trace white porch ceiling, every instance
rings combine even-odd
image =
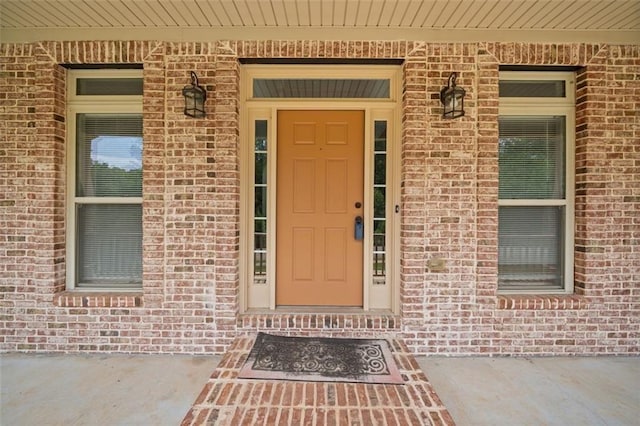
[[[325,32],[324,39],[370,39],[432,39],[456,41],[486,39],[500,40],[563,41],[600,41],[640,42],[640,0],[321,0],[0,0],[0,34],[5,40],[26,41],[37,39],[125,39],[158,38],[164,39],[251,38],[309,38]]]

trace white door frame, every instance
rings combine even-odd
[[[399,312],[399,300],[400,156],[401,146],[399,98],[400,94],[401,66],[374,66],[258,65],[243,65],[241,69],[240,146],[240,201],[240,311],[272,311],[276,310],[275,293],[276,220],[267,220],[267,273],[265,279],[255,281],[253,256],[254,238],[254,148],[256,120],[264,120],[267,124],[268,155],[267,217],[276,218],[276,202],[277,114],[279,110],[362,110],[365,114],[364,204],[365,228],[363,263],[363,311],[379,310],[395,313]],[[252,94],[253,78],[280,78],[285,79],[308,78],[356,79],[363,78],[390,79],[390,97],[383,99],[298,99],[286,98],[254,99]],[[373,133],[375,121],[385,121],[387,125],[386,206],[386,279],[384,284],[374,284],[372,279],[373,263],[373,235],[371,231],[373,214],[373,164],[374,156]],[[310,307],[315,311],[341,311],[337,308]]]

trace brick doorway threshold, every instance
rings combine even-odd
[[[237,375],[249,353],[255,337],[237,337],[224,356],[182,422],[182,426],[197,425],[391,425],[454,425],[453,420],[418,365],[416,360],[401,341],[395,339],[391,343],[393,356],[405,381],[404,385],[282,381],[238,379]]]

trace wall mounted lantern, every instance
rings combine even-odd
[[[204,105],[206,98],[206,90],[202,87],[198,85],[198,78],[195,72],[191,71],[191,83],[183,88],[182,93],[185,99],[184,114],[189,117],[200,118],[205,117],[206,114],[204,109]]]
[[[452,72],[449,77],[447,86],[442,89],[440,93],[440,99],[444,107],[442,117],[446,119],[453,119],[459,117],[464,116],[464,102],[465,90],[456,86],[457,72]]]

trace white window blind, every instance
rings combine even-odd
[[[533,290],[542,291],[546,289],[562,289],[564,284],[563,280],[564,220],[565,212],[562,206],[536,206],[514,207],[499,207],[499,285],[502,290]]]
[[[517,200],[526,205],[499,207],[499,286],[501,290],[514,290],[543,291],[547,289],[563,289],[563,241],[564,206],[537,206],[535,200],[547,200],[564,205],[565,185],[565,116],[501,116],[499,120],[499,199],[504,200]]]
[[[108,286],[113,288],[128,287],[141,283],[142,275],[142,213],[140,204],[104,204],[94,198],[115,198],[142,197],[142,116],[138,114],[93,114],[81,113],[76,115],[76,188],[77,206],[76,210],[77,232],[77,287]]]
[[[142,212],[141,205],[111,204],[79,204],[77,208],[77,230],[78,248],[77,271],[79,287],[105,286],[114,287],[130,287],[140,283],[142,279]]]
[[[504,116],[499,119],[500,136],[499,141],[499,198],[504,199],[559,199],[564,198],[565,188],[565,116]]]

